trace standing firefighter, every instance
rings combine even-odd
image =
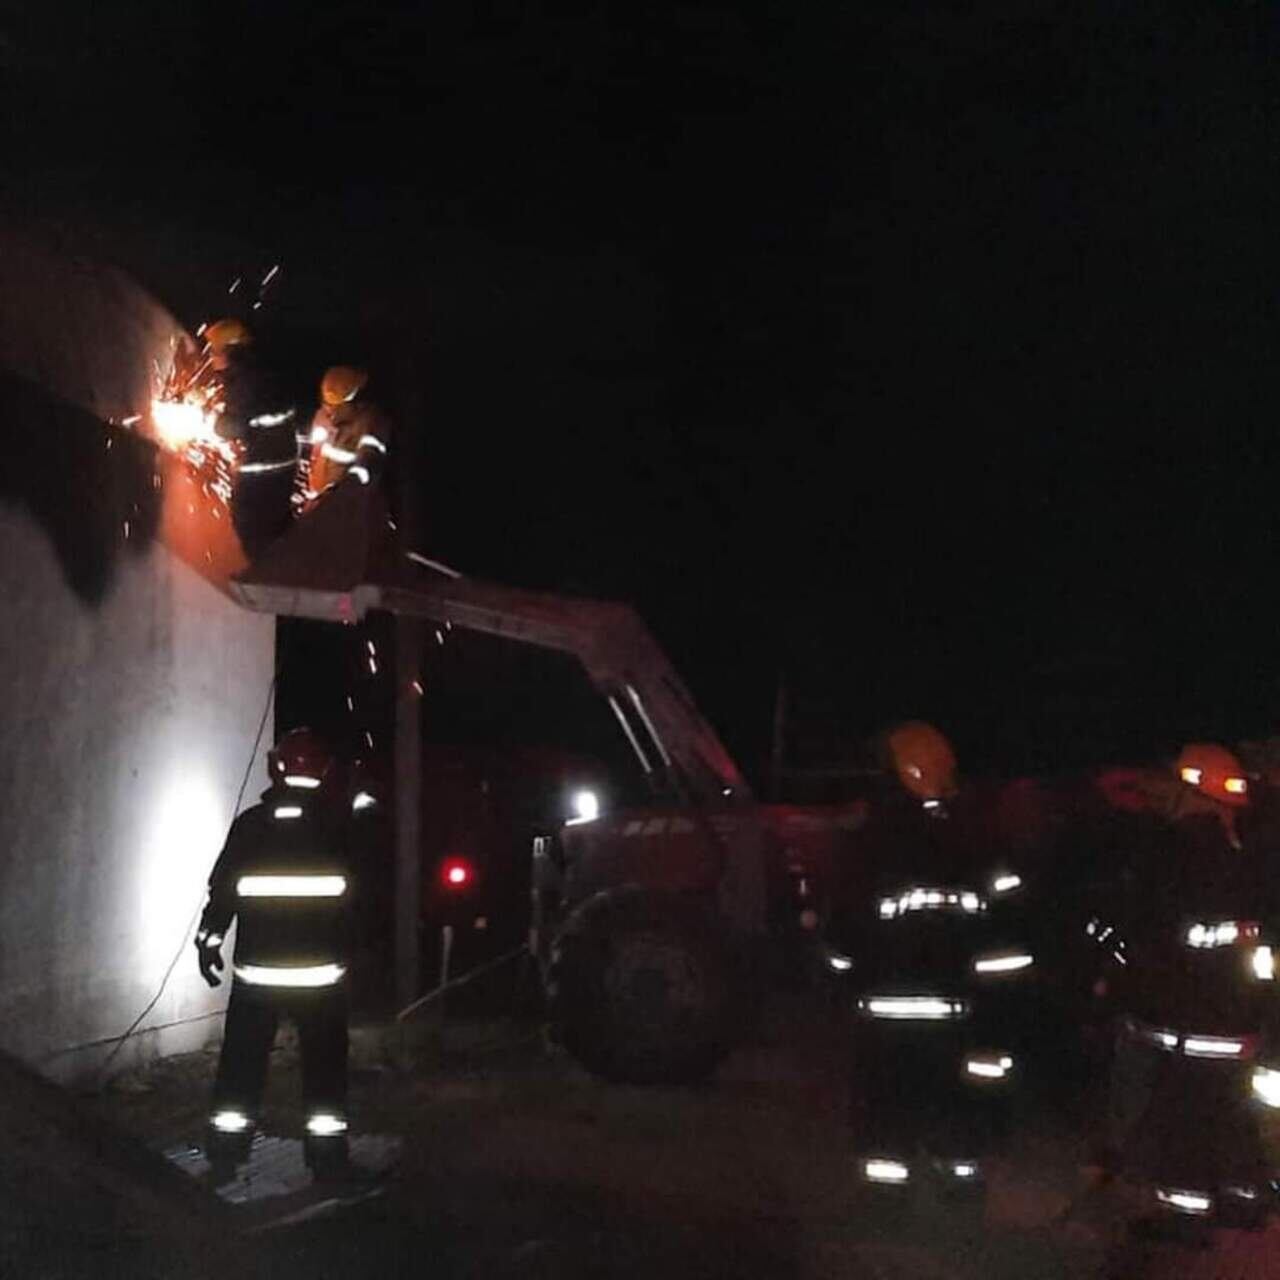
[[[1250,1098],[1251,1076],[1261,1053],[1273,998],[1271,889],[1263,852],[1241,838],[1247,828],[1248,782],[1235,756],[1213,743],[1186,746],[1175,766],[1176,775],[1154,815],[1149,839],[1132,843],[1087,928],[1091,936],[1123,963],[1113,977],[1120,1014],[1111,1083],[1109,1140],[1118,1171],[1151,1191],[1153,1209],[1204,1218],[1213,1215],[1256,1221],[1264,1209],[1269,1175]]]
[[[930,725],[909,721],[884,737],[887,771],[896,781],[877,796],[850,860],[848,883],[840,887],[828,934],[827,966],[851,981],[856,1008],[851,1099],[860,1174],[869,1183],[903,1189],[931,1176],[955,1191],[979,1190],[984,1184],[984,1162],[992,1144],[1007,1125],[1011,1090],[1022,1072],[1028,1004],[1034,1004],[1037,975],[1021,909],[1021,880],[970,818],[956,779],[956,759],[946,738]]]
[[[222,970],[221,946],[234,919],[238,921],[232,986],[210,1120],[209,1150],[215,1167],[244,1160],[261,1107],[269,1053],[282,1015],[296,1022],[301,1043],[307,1163],[319,1177],[339,1173],[346,1168],[347,1022],[347,938],[351,882],[337,765],[328,747],[308,729],[286,733],[269,755],[270,786],[257,804],[236,818],[209,881],[209,898],[196,938],[201,973],[212,987],[220,984],[214,970]]]
[[[368,378],[366,371],[348,366],[334,366],[326,372],[320,382],[321,402],[303,446],[306,452],[306,467],[300,472],[298,501],[304,510],[348,477],[366,487],[380,475],[388,449],[389,425],[384,414],[365,395]]]

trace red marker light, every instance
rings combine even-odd
[[[468,886],[473,878],[473,869],[470,863],[464,859],[454,858],[445,861],[441,867],[441,878],[445,887],[452,890],[459,890]]]

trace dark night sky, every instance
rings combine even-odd
[[[953,729],[966,759],[1016,767],[1163,750],[1185,734],[1254,734],[1280,720],[1274,608],[1275,290],[1270,247],[1276,209],[1272,7],[1258,5],[1025,3],[656,7],[648,14],[592,6],[134,5],[0,23],[0,67],[9,73],[11,202],[99,222],[132,267],[193,321],[242,263],[285,259],[288,277],[275,307],[282,345],[328,363],[394,317],[416,335],[424,395],[423,474],[431,549],[479,573],[635,599],[748,764],[763,752],[777,672],[786,670],[810,745],[853,740],[895,714],[926,715]]]

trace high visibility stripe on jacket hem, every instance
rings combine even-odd
[[[235,965],[234,970],[235,977],[249,985],[267,987],[296,989],[325,987],[335,985],[346,974],[343,966],[331,963],[311,966],[285,966]]]

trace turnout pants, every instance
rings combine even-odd
[[[919,1154],[944,1160],[968,1160],[986,1156],[1008,1127],[1009,1091],[1007,1086],[986,1087],[965,1081],[964,1063],[969,1044],[965,1031],[940,1025],[888,1025],[864,1027],[854,1041],[854,1061],[851,1076],[851,1117],[858,1146],[869,1154],[890,1156],[910,1163]]]
[[[1109,1113],[1110,1142],[1119,1154],[1122,1172],[1143,1181],[1208,1190],[1226,1184],[1260,1185],[1270,1177],[1256,1110],[1251,1103],[1251,1062],[1190,1057],[1179,1051],[1167,1051],[1146,1041],[1122,1024],[1118,1030],[1110,1084]]]
[[[282,1016],[291,1019],[298,1029],[301,1052],[303,1097],[308,1123],[318,1114],[345,1118],[348,1050],[347,993],[343,984],[321,991],[307,990],[282,993],[249,986],[235,979],[227,1010],[223,1042],[214,1091],[214,1110],[231,1109],[256,1119],[261,1110],[269,1055]]]

